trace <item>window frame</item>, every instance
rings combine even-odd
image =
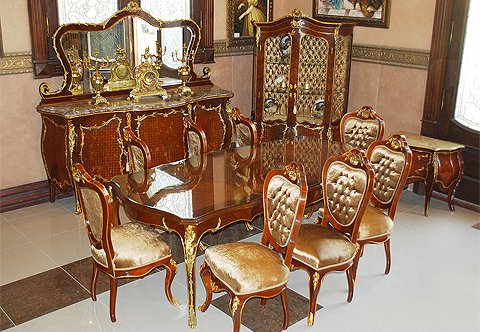
[[[63,76],[63,69],[53,48],[53,41],[52,37],[59,26],[57,0],[28,0],[28,6],[32,48],[32,61],[34,78],[47,78],[55,76]],[[200,45],[195,58],[195,63],[214,63],[213,30],[213,0],[191,0],[192,18],[201,28],[201,34]],[[142,0],[118,0],[118,8],[123,8],[130,2],[134,2],[140,5]]]

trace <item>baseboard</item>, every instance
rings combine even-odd
[[[48,202],[50,200],[49,185],[47,180],[37,182],[0,190],[0,212],[4,212]],[[57,199],[72,196],[74,192],[70,192],[66,193],[57,193]]]

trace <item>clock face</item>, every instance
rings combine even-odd
[[[116,76],[120,79],[126,79],[128,78],[128,74],[129,72],[127,66],[126,66],[122,64],[120,65],[119,65],[115,68],[115,72]]]
[[[156,77],[155,73],[151,71],[147,71],[143,76],[145,84],[149,86],[153,85],[155,81]]]

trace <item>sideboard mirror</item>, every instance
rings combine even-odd
[[[135,87],[134,72],[135,67],[146,61],[152,64],[158,73],[163,87],[182,84],[177,69],[182,65],[186,66],[190,73],[188,82],[193,85],[203,81],[209,81],[209,70],[203,70],[206,74],[201,77],[194,72],[193,60],[200,42],[200,28],[193,20],[187,19],[168,21],[158,20],[143,10],[135,3],[131,2],[104,22],[97,24],[76,23],[63,25],[58,28],[53,37],[53,45],[64,71],[64,77],[62,85],[57,91],[52,91],[47,83],[40,84],[40,94],[44,100],[69,97],[78,98],[90,98],[98,89],[93,82],[92,77],[98,71],[103,80],[102,94],[127,93]]]

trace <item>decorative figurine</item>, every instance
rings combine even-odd
[[[89,70],[94,70],[90,80],[92,86],[96,93],[96,95],[92,98],[93,100],[89,102],[97,105],[104,104],[108,105],[109,104],[106,98],[100,95],[100,92],[103,91],[104,84],[104,76],[100,73],[100,69],[110,68],[110,60],[108,57],[98,60],[99,52],[97,48],[93,52],[95,63],[94,65],[86,52],[84,52],[83,57],[83,63],[85,67]]]
[[[74,44],[72,47],[66,51],[67,58],[70,65],[72,76],[72,81],[69,90],[75,95],[83,94],[84,91],[83,86],[83,64],[81,59],[80,59],[78,50]]]
[[[115,62],[110,70],[110,78],[107,83],[104,87],[105,91],[114,91],[131,89],[135,87],[135,81],[133,77],[133,70],[127,58],[125,50],[119,46],[118,46],[116,50]]]
[[[131,100],[138,101],[140,97],[151,96],[159,96],[164,99],[168,98],[168,94],[166,90],[162,86],[163,82],[160,78],[159,72],[155,68],[155,60],[156,56],[150,53],[149,46],[145,50],[145,54],[142,55],[142,60],[141,64],[136,67],[134,72],[135,80],[135,87],[131,92],[129,98]]]
[[[189,87],[185,85],[190,78],[190,67],[188,64],[189,61],[191,61],[190,57],[187,53],[187,47],[185,43],[183,46],[183,53],[182,58],[179,58],[178,51],[172,52],[172,57],[174,61],[180,61],[182,65],[178,67],[177,72],[178,70],[178,75],[182,82],[182,86],[178,87],[177,91],[180,96],[185,96],[185,97],[193,95],[193,90]]]

